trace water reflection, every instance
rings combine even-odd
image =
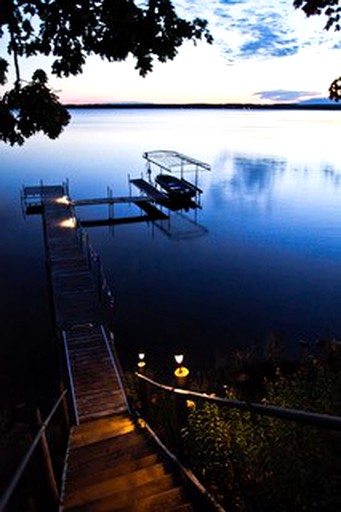
[[[333,166],[327,165],[323,167],[322,166],[322,171],[326,179],[326,180],[330,181],[335,188],[339,187],[341,183],[341,175],[340,171],[337,171]]]
[[[229,154],[223,151],[216,162],[216,166],[214,170],[218,175],[211,189],[212,201],[217,205],[221,205],[222,208],[226,208],[226,202],[230,203],[230,207],[247,208],[251,209],[250,213],[265,210],[269,210],[272,206],[273,196],[276,195],[276,189],[285,174],[288,167],[288,162],[283,158],[268,157],[253,155],[239,154],[241,153]]]
[[[149,223],[115,225],[115,237],[110,236],[107,227],[96,227],[90,231],[91,242],[101,256],[105,273],[116,300],[114,321],[117,346],[125,361],[134,361],[143,341],[146,352],[156,355],[165,363],[174,346],[181,342],[189,355],[196,355],[200,365],[216,350],[223,352],[228,347],[256,344],[260,347],[270,330],[278,331],[291,351],[299,339],[340,337],[341,329],[341,256],[340,159],[338,147],[341,113],[298,112],[156,111],[104,111],[75,113],[72,124],[59,140],[51,142],[38,137],[21,148],[1,148],[1,161],[4,172],[0,173],[2,249],[0,256],[4,282],[0,290],[2,322],[6,335],[0,347],[2,359],[7,369],[0,377],[25,388],[34,375],[46,375],[46,341],[51,339],[44,265],[44,245],[40,218],[21,218],[19,192],[22,184],[36,184],[41,177],[49,184],[60,183],[68,176],[71,181],[71,194],[73,198],[101,197],[109,184],[117,196],[127,194],[127,175],[137,176],[143,168],[142,153],[148,149],[171,148],[213,164],[212,173],[204,173],[199,182],[204,191],[198,222],[204,228],[205,236],[184,239],[166,236]],[[83,219],[101,218],[99,209],[95,213],[82,210]],[[133,210],[122,209],[122,216],[134,215]],[[175,212],[173,227],[183,221]],[[302,140],[301,134],[307,130],[313,137]]]
[[[233,174],[231,177],[230,182],[231,190],[238,195],[245,195],[243,194],[258,196],[263,193],[269,193],[273,188],[280,175],[286,170],[286,164],[285,160],[280,160],[272,158],[256,157],[252,158],[238,155],[234,157],[233,164]]]

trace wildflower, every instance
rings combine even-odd
[[[196,407],[196,406],[195,402],[190,400],[186,400],[186,406],[190,409],[195,409]]]

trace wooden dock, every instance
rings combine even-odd
[[[40,202],[44,223],[45,241],[56,323],[63,344],[76,425],[71,428],[64,468],[59,511],[87,512],[120,511],[142,512],[171,511],[188,512],[192,510],[182,482],[178,478],[174,470],[160,455],[152,442],[144,433],[141,425],[135,424],[129,415],[129,408],[118,368],[118,363],[111,349],[106,330],[103,325],[103,307],[91,266],[91,257],[84,248],[72,207],[72,202],[65,200],[66,191],[64,186],[39,186],[23,188],[23,199],[27,205]]]
[[[153,198],[147,195],[141,196],[124,196],[112,197],[108,196],[108,197],[88,199],[71,200],[71,206],[88,206],[95,205],[116,204],[129,203],[133,203],[137,204],[151,201]]]
[[[127,404],[116,363],[111,352],[106,332],[102,324],[104,320],[104,308],[101,302],[98,287],[91,270],[88,255],[83,251],[73,212],[68,202],[61,200],[65,195],[64,187],[39,187],[42,201],[46,251],[53,298],[56,325],[63,341],[76,420],[77,424],[92,419],[127,410]],[[32,187],[25,190],[26,196],[36,192]]]

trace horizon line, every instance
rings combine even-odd
[[[301,102],[294,102],[292,103],[282,102],[267,104],[269,103],[254,103],[250,102],[242,103],[236,103],[232,102],[222,103],[195,102],[177,103],[129,102],[106,102],[102,103],[98,102],[84,103],[75,103],[69,102],[63,103],[63,106],[67,108],[114,108],[123,109],[138,108],[145,109],[149,108],[153,109],[172,108],[174,109],[179,108],[202,108],[213,109],[217,108],[236,109],[323,109],[336,110],[341,108],[341,104],[336,102],[332,103],[323,103],[329,100],[324,100],[321,102],[313,102],[309,103]]]

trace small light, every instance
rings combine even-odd
[[[189,374],[189,369],[184,366],[183,367],[184,355],[182,354],[177,354],[173,356],[177,364],[177,367],[174,372],[174,376],[176,377],[178,385],[181,387],[183,387],[186,381]]]
[[[71,217],[69,218],[64,220],[59,223],[59,224],[61,227],[70,228],[76,228],[77,224],[77,220],[76,217]]]
[[[189,369],[183,366],[179,366],[174,372],[174,375],[178,378],[182,379],[188,376],[189,374]]]
[[[137,364],[138,368],[141,370],[146,366],[146,362],[144,361],[145,357],[145,353],[141,353],[143,352],[139,353],[138,352],[138,356],[139,360]]]
[[[177,364],[180,365],[181,365],[184,359],[184,355],[180,354],[176,355],[174,355],[174,358]]]
[[[64,195],[65,196],[60,197],[56,199],[56,203],[60,204],[69,205],[70,205],[71,202],[70,201],[68,197]]]

